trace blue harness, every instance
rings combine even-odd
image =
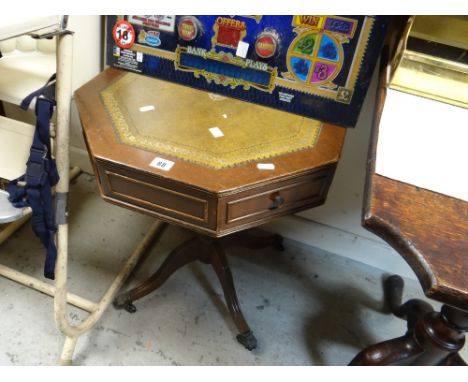
[[[55,73],[43,87],[27,96],[20,105],[22,109],[27,110],[32,100],[36,97],[36,128],[27,165],[26,174],[8,184],[7,189],[10,195],[9,200],[16,207],[21,208],[29,206],[32,210],[32,227],[34,232],[40,239],[47,250],[44,269],[44,277],[54,280],[55,276],[55,266],[57,255],[57,250],[55,242],[55,234],[57,230],[52,195],[52,187],[58,183],[59,177],[56,164],[51,154],[50,135],[50,122],[55,108]],[[17,182],[26,182],[24,187],[19,186]]]

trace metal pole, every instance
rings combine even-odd
[[[6,277],[54,297],[54,316],[57,327],[65,337],[65,341],[59,361],[60,365],[70,365],[79,336],[92,328],[100,318],[139,261],[152,244],[163,232],[165,224],[157,220],[151,227],[135,249],[125,261],[109,288],[98,303],[94,303],[79,296],[68,293],[67,280],[68,254],[68,223],[67,210],[70,174],[69,165],[69,134],[70,108],[72,91],[71,84],[73,45],[73,37],[71,33],[66,32],[57,36],[57,82],[56,93],[57,105],[56,152],[56,161],[60,179],[56,187],[56,199],[60,202],[57,206],[57,222],[58,226],[57,239],[57,247],[58,253],[55,272],[55,287],[42,281],[4,266],[0,266],[0,274]],[[67,314],[67,306],[68,302],[87,311],[91,314],[79,324],[75,326],[69,324]],[[29,216],[25,216],[16,222],[12,223],[6,232],[2,232],[0,236],[0,243],[5,240],[26,221]],[[80,169],[76,169],[71,175],[78,174]]]

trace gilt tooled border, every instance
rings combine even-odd
[[[262,142],[261,144],[238,149],[221,155],[217,153],[211,153],[192,147],[170,144],[159,139],[146,136],[137,136],[132,133],[120,106],[116,95],[119,89],[126,86],[134,80],[131,73],[127,73],[101,92],[101,96],[107,112],[112,120],[113,126],[121,142],[128,145],[157,153],[171,155],[192,163],[215,169],[220,169],[232,167],[281,155],[287,154],[314,147],[318,140],[322,125],[320,121],[308,119],[310,126],[301,126],[299,133],[292,136],[271,142]]]

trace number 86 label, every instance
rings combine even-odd
[[[129,48],[132,46],[135,40],[135,31],[133,27],[129,22],[121,20],[117,22],[114,26],[113,31],[113,38],[116,43],[119,47],[124,49]]]

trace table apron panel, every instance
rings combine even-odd
[[[209,213],[210,209],[210,199],[202,195],[198,195],[192,190],[183,190],[181,186],[174,184],[170,187],[168,180],[151,178],[140,172],[138,174],[129,169],[96,161],[97,168],[102,188],[104,195],[108,196],[117,201],[122,200],[123,202],[132,204],[140,207],[146,210],[150,213],[156,213],[170,216],[185,221],[199,224],[206,227],[211,227],[215,221],[215,216]],[[215,202],[211,201],[213,205],[213,210],[215,207]]]
[[[271,184],[251,190],[232,195],[221,202],[220,210],[225,212],[225,217],[224,224],[228,227],[235,225],[263,219],[268,216],[282,215],[286,212],[292,210],[297,210],[301,207],[307,207],[316,204],[325,197],[333,176],[335,166],[331,166],[315,173],[309,173],[281,182]],[[279,201],[279,205],[275,206],[275,199]]]

